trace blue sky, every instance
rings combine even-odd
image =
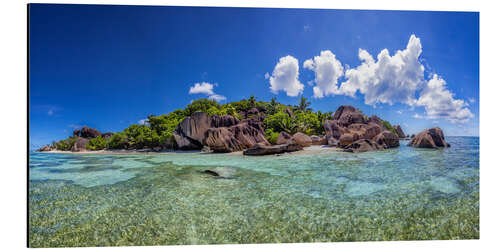
[[[479,14],[471,12],[433,12],[228,8],[158,7],[134,6],[57,5],[31,4],[30,9],[30,144],[37,146],[70,136],[74,128],[85,125],[97,128],[102,131],[119,131],[151,114],[163,114],[185,106],[193,99],[212,96],[222,103],[241,100],[253,94],[260,100],[268,100],[275,96],[280,103],[296,104],[302,95],[310,100],[315,110],[334,111],[342,104],[354,105],[369,115],[376,114],[394,124],[401,124],[406,133],[414,133],[429,127],[440,126],[447,135],[479,135]]]

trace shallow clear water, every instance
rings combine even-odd
[[[30,153],[29,227],[31,246],[87,246],[236,243],[390,240],[470,239],[479,237],[479,137],[448,137],[451,148],[435,150],[406,147],[407,141],[401,141],[401,147],[383,151],[354,154],[325,149],[312,148],[296,154],[255,157],[226,154],[178,153],[148,154],[68,154]],[[234,169],[234,178],[222,179],[201,173],[204,169],[223,166]]]

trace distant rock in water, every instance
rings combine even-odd
[[[243,152],[244,155],[257,156],[264,155],[279,154],[289,152],[299,151],[303,149],[303,147],[298,144],[294,143],[289,143],[291,144],[285,144],[269,146],[264,146],[257,144],[255,147],[247,149]]]
[[[416,136],[412,138],[408,145],[409,146],[420,148],[432,148],[447,147],[451,147],[449,146],[451,145],[446,142],[444,137],[443,132],[439,127],[435,127],[433,128],[424,130],[416,135]]]
[[[406,138],[406,136],[402,129],[400,125],[396,125],[392,127],[396,130],[396,131],[399,138]]]

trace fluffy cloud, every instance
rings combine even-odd
[[[208,99],[210,99],[220,102],[218,101],[226,100],[226,97],[215,93],[213,89],[218,84],[213,84],[206,82],[200,82],[202,83],[197,83],[189,89],[189,94],[204,94],[208,96]]]
[[[382,50],[378,55],[376,61],[366,50],[360,49],[358,53],[359,58],[362,62],[361,66],[351,69],[347,69],[345,73],[346,81],[341,85],[338,93],[354,97],[357,91],[365,95],[365,103],[369,105],[374,105],[378,103],[383,103],[392,104],[398,102],[410,105],[414,105],[416,101],[415,94],[416,90],[423,84],[424,74],[424,66],[419,62],[419,57],[422,52],[422,47],[419,38],[412,34],[405,50],[398,50],[392,57],[387,49]]]
[[[303,67],[311,70],[315,72],[315,80],[316,84],[313,88],[314,98],[322,98],[327,95],[334,94],[339,94],[338,85],[337,87],[338,80],[344,73],[344,69],[340,61],[336,59],[336,56],[329,50],[324,50],[326,51],[321,51],[320,56],[316,56],[312,59],[309,59],[304,62]]]
[[[149,125],[148,121],[147,123],[148,119],[142,119],[138,121],[138,124],[143,125]]]
[[[446,89],[446,82],[435,73],[432,78],[427,83],[423,90],[420,92],[420,96],[415,105],[422,106],[425,108],[427,117],[431,119],[437,119],[441,118],[446,119],[454,123],[460,122],[461,123],[465,122],[474,117],[470,110],[467,108],[468,104],[463,100],[455,99],[453,93]]]
[[[267,75],[269,79],[271,92],[276,94],[280,91],[285,91],[288,96],[297,96],[303,92],[304,86],[298,79],[299,75],[299,66],[298,61],[295,57],[289,56],[282,57],[276,65],[271,75]]]
[[[195,85],[189,88],[189,94],[201,94],[212,95],[214,94],[213,89],[213,84],[207,82],[204,82],[200,83],[195,83]]]

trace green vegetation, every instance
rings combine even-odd
[[[71,150],[72,145],[75,143],[76,139],[75,137],[69,137],[69,138],[55,142],[52,143],[52,148],[63,151],[67,151]]]
[[[382,120],[382,123],[384,127],[396,135],[398,135],[397,131],[396,130],[388,121],[384,120]]]
[[[88,144],[86,145],[86,149],[89,150],[101,150],[107,148],[107,142],[103,137],[99,136],[98,137],[90,139]]]

